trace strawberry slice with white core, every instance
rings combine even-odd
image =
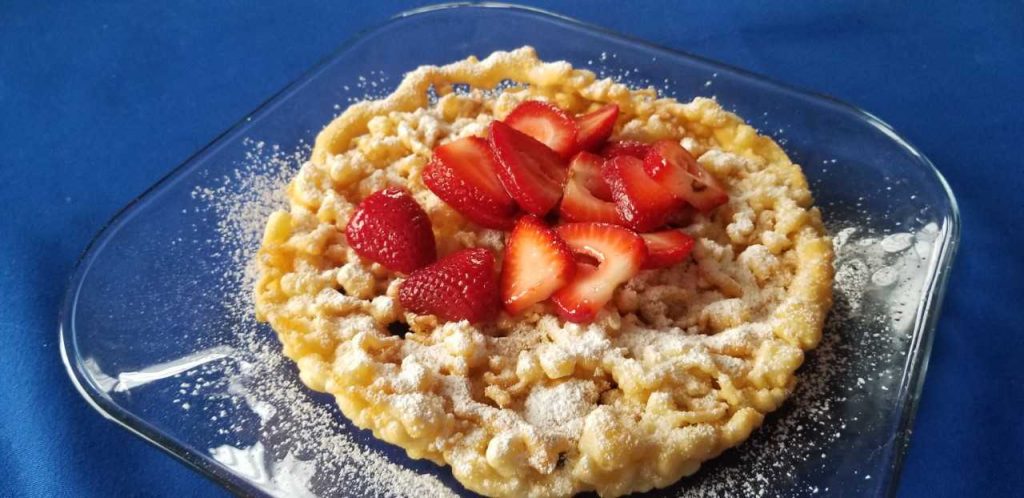
[[[577,273],[569,284],[554,293],[552,299],[560,316],[566,320],[578,323],[591,322],[598,312],[612,299],[615,289],[638,273],[646,257],[647,251],[644,241],[639,235],[623,227],[601,223],[572,223],[556,227],[556,231],[574,252],[598,261],[597,267],[587,263],[577,263]]]
[[[633,140],[622,140],[620,141],[612,141],[605,144],[600,151],[600,155],[608,159],[624,155],[634,157],[643,160],[651,148],[649,144]]]
[[[680,206],[681,202],[647,174],[642,161],[632,156],[622,155],[609,160],[604,167],[603,174],[612,192],[618,213],[626,226],[638,232],[645,232],[664,225],[671,214]]]
[[[647,248],[648,256],[643,265],[644,269],[662,268],[672,266],[685,260],[689,255],[695,242],[693,238],[680,230],[674,229],[651,233],[641,234]]]
[[[506,245],[501,278],[501,294],[506,311],[510,314],[514,315],[533,305],[546,299],[554,292],[568,283],[576,272],[576,263],[572,252],[563,240],[551,229],[535,216],[525,215],[518,220]]]
[[[591,153],[585,152],[581,152],[574,157],[570,164],[570,171],[584,187],[599,199],[607,201],[613,201],[610,189],[603,177],[602,173],[606,160],[601,156]]]
[[[569,158],[576,150],[578,127],[577,122],[555,105],[539,101],[526,101],[518,105],[503,121],[513,128],[541,142],[564,158]]]
[[[603,144],[610,136],[616,123],[619,113],[619,107],[615,104],[608,104],[594,111],[581,116],[577,116],[576,121],[578,126],[577,141],[577,150],[589,151],[594,150]]]
[[[610,196],[607,185],[601,176],[601,171],[604,161],[600,156],[587,152],[580,152],[575,157],[570,165],[569,176],[559,210],[561,217],[568,221],[583,222],[587,221],[600,222],[622,225],[623,221],[617,211],[615,203],[600,198],[593,192],[591,185],[595,185],[593,189],[604,188],[606,194]]]
[[[644,166],[649,175],[678,198],[686,202],[701,211],[708,211],[728,201],[728,195],[710,173],[700,165],[690,153],[673,140],[661,140],[652,145],[644,160]]]
[[[498,176],[505,189],[523,210],[542,217],[557,204],[562,194],[567,175],[566,163],[553,151],[542,143],[500,121],[493,121],[490,127],[490,145],[499,161]]]
[[[498,162],[486,140],[479,137],[465,137],[435,148],[431,159],[422,174],[423,183],[440,198],[468,219],[486,228],[509,229],[513,226],[518,207],[505,190],[498,176]]]

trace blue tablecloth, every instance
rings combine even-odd
[[[187,2],[171,6],[140,2],[52,5],[27,0],[0,3],[0,400],[0,496],[184,496],[225,494],[218,487],[94,413],[70,385],[58,355],[56,315],[69,270],[91,237],[115,211],[190,154],[353,34],[413,5],[408,2],[352,6],[338,1],[299,6],[277,0],[262,2]],[[1024,5],[1020,2],[880,2],[840,1],[823,3],[644,2],[603,1],[574,4],[543,3],[538,5],[664,45],[707,56],[855,103],[885,119],[924,151],[946,175],[958,196],[963,214],[963,243],[947,296],[901,488],[901,496],[1010,496],[1024,489],[1024,433],[1019,413],[1024,404],[1024,328],[1016,314],[1024,295],[1021,249],[1024,245],[1024,167],[1021,150],[1024,131]]]

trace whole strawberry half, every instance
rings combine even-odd
[[[346,226],[345,234],[350,247],[361,256],[396,272],[409,273],[436,260],[435,240],[430,221],[423,209],[418,205],[407,190],[399,187],[390,187],[371,194],[362,201]]]
[[[576,122],[578,127],[577,140],[577,150],[591,151],[601,146],[611,135],[619,114],[619,107],[615,104],[608,104],[592,112],[576,117]]]
[[[556,106],[549,103],[537,101],[525,101],[517,106],[503,121],[509,126],[541,142],[564,158],[568,158],[577,151],[577,139],[578,127],[577,122]]]
[[[501,278],[502,299],[506,310],[509,314],[515,314],[533,305],[546,299],[557,290],[569,282],[576,270],[576,263],[572,252],[563,240],[551,229],[535,216],[525,215],[518,220],[506,245]]]
[[[556,205],[561,197],[567,174],[567,167],[561,157],[544,144],[500,121],[493,121],[490,127],[490,144],[499,162],[499,177],[505,189],[524,211],[542,217]]]
[[[472,323],[484,321],[493,318],[499,308],[499,295],[495,272],[495,260],[491,251],[481,248],[470,248],[455,252],[430,265],[415,271],[402,283],[399,292],[399,300],[404,308],[415,313],[434,315],[445,321],[456,321],[467,320]]]
[[[641,160],[628,155],[621,155],[609,160],[606,164],[603,173],[612,193],[618,212],[626,226],[638,232],[646,232],[665,224],[667,220],[683,203],[648,175]]]
[[[498,176],[498,162],[486,140],[479,137],[465,137],[437,147],[433,150],[433,155],[422,175],[424,184],[440,198],[468,219],[484,227],[498,229],[510,229],[513,225],[518,208],[514,200],[507,194]]]
[[[638,273],[647,257],[647,250],[643,239],[631,230],[618,226],[601,223],[572,223],[556,227],[557,232],[573,251],[597,261],[597,266],[584,262],[577,263],[577,272],[573,279],[553,295],[552,299],[560,316],[571,322],[591,322],[596,315],[613,297],[615,289]]]
[[[708,211],[728,201],[728,195],[711,174],[699,164],[693,156],[677,142],[670,140],[661,140],[652,145],[644,159],[644,167],[648,174],[656,181],[675,196],[701,211]]]

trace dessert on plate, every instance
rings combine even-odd
[[[568,496],[589,490],[611,497],[667,486],[697,471],[701,463],[744,441],[792,393],[805,352],[817,346],[832,296],[832,248],[803,174],[777,144],[707,97],[684,103],[657,95],[654,89],[635,89],[562,62],[542,62],[530,46],[439,66],[424,66],[410,72],[390,97],[351,105],[318,135],[312,155],[288,186],[289,209],[270,216],[258,257],[257,316],[271,325],[307,387],[332,394],[346,417],[412,456],[450,466],[455,477],[469,489],[488,496]]]

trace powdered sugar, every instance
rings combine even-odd
[[[253,143],[253,152],[236,175],[194,192],[199,206],[215,215],[221,240],[210,242],[220,250],[230,251],[238,267],[226,269],[222,291],[229,299],[224,303],[236,324],[239,362],[209,368],[227,368],[232,385],[231,394],[258,417],[258,440],[257,444],[217,446],[210,454],[229,467],[228,457],[260,466],[267,481],[264,490],[271,494],[301,495],[303,490],[322,496],[345,492],[386,496],[445,495],[453,492],[433,476],[420,474],[395,462],[370,446],[340,417],[332,401],[316,399],[296,380],[275,339],[252,319],[249,289],[254,275],[246,268],[259,239],[267,215],[281,203],[280,190],[299,163],[297,155],[285,154],[263,145]],[[893,268],[902,278],[912,273],[912,260],[927,256],[937,229],[930,225],[913,234],[912,244],[900,243],[901,251],[888,251],[895,246],[852,225],[834,229],[837,253],[836,304],[821,346],[809,355],[793,396],[779,414],[769,417],[763,428],[739,449],[731,451],[672,489],[684,496],[769,496],[785,482],[815,481],[812,476],[832,472],[845,444],[856,442],[852,428],[872,423],[872,415],[849,400],[896,387],[899,349],[888,345],[906,338],[885,333],[892,312],[870,308],[877,300],[864,297],[879,291],[871,276],[884,268]],[[539,426],[566,426],[571,433],[576,430],[571,423],[563,424],[557,413],[570,413],[581,404],[583,387],[564,384],[536,392],[526,415]],[[208,384],[199,370],[185,377],[181,405],[196,409],[195,399],[204,397]],[[464,411],[487,408],[473,399],[464,384],[445,388]],[[416,384],[426,363],[405,361],[398,381]],[[580,340],[568,343],[589,353],[599,344],[586,340],[586,331],[581,329]],[[806,494],[826,494],[836,490],[807,483]],[[287,469],[298,475],[298,479],[273,478]],[[637,337],[638,345],[648,339],[669,340],[669,335]]]
[[[282,370],[289,366],[276,352],[276,344],[265,337],[253,323],[252,329],[239,331],[239,341],[254,357],[255,361],[230,373],[237,386],[236,390],[260,417],[261,445],[264,437],[280,438],[273,462],[282,462],[295,456],[287,447],[300,446],[303,456],[317,468],[306,480],[284,492],[297,493],[302,489],[316,489],[317,494],[328,494],[342,490],[364,494],[411,494],[414,488],[426,486],[431,495],[441,492],[440,484],[431,478],[413,473],[354,440],[351,429],[338,420],[337,411],[329,402],[317,402]],[[789,445],[818,440],[818,430],[840,437],[840,430],[833,431],[831,407],[846,400],[845,396],[835,396],[830,382],[840,374],[817,371],[813,358],[802,377],[794,403],[807,402],[791,412],[813,418],[806,433],[802,424],[793,428],[787,415],[780,427],[769,424],[765,431],[773,435],[764,446],[779,454],[770,454],[775,462],[769,470],[757,466],[765,459],[742,459],[735,478],[711,479],[713,485],[704,487],[710,478],[699,478],[696,485],[689,481],[683,485],[688,489],[724,494],[762,495],[772,482],[793,475],[794,469],[810,461],[803,450],[794,452]],[[534,402],[527,401],[526,417],[540,427],[571,428],[578,417],[563,417],[584,404],[584,387],[565,382],[533,391]],[[226,221],[222,228],[223,243],[229,247],[237,243],[239,234],[226,228],[232,223],[244,227],[247,216],[239,216],[234,208],[219,210],[225,203],[237,202],[229,192],[202,196]],[[230,312],[251,313],[247,289],[251,284],[251,275],[227,275],[225,279],[239,286],[227,289],[226,295],[245,296],[228,304]],[[490,408],[472,398],[466,384],[453,383],[444,389],[456,405],[456,410],[472,411]],[[814,358],[834,360],[824,362],[825,369],[843,365],[843,360],[828,356],[843,345],[833,321],[822,350],[812,354]],[[577,343],[570,341],[560,350],[563,355],[593,356],[601,347],[597,342],[584,340]],[[422,409],[422,404],[411,398],[392,400],[400,412],[415,412]],[[471,339],[463,335],[454,335],[442,345],[452,349],[465,348]],[[415,383],[418,378],[411,365],[405,382]],[[759,454],[759,446],[740,450],[741,455]],[[432,355],[428,349],[423,362],[449,355]],[[713,475],[721,465],[713,462],[711,471],[700,475]],[[265,212],[256,226],[256,241],[264,218]],[[862,293],[865,279],[854,278]],[[251,318],[239,315],[240,323],[252,323]],[[878,377],[868,377],[861,385],[876,381]],[[251,258],[237,260],[241,268]],[[754,465],[755,472],[750,473],[748,464]],[[325,483],[327,475],[333,482]],[[787,463],[792,456],[795,463]]]
[[[434,477],[411,470],[360,441],[364,438],[343,420],[334,404],[317,400],[293,373],[294,366],[280,354],[280,345],[266,327],[254,322],[251,290],[256,276],[251,266],[267,218],[272,211],[284,205],[283,189],[309,151],[300,149],[291,154],[260,143],[252,143],[250,152],[232,176],[221,178],[208,187],[194,190],[193,196],[198,202],[196,209],[208,211],[215,216],[220,240],[208,241],[216,249],[229,251],[234,265],[226,269],[218,292],[223,296],[225,308],[231,319],[237,344],[231,362],[210,367],[223,373],[228,385],[225,390],[233,399],[235,421],[227,433],[255,432],[256,444],[226,444],[209,449],[213,458],[269,494],[283,496],[323,496],[347,494],[402,497],[407,496],[453,496],[452,491]],[[408,382],[416,382],[416,367],[403,368],[403,378]],[[202,397],[207,394],[193,387],[186,396]],[[256,427],[246,419],[246,410],[256,415]],[[390,307],[381,297],[380,308]],[[186,401],[181,406],[195,405]]]
[[[701,471],[666,495],[688,497],[846,495],[870,494],[882,484],[868,475],[861,475],[857,468],[876,468],[873,461],[852,465],[844,461],[844,455],[870,453],[883,459],[892,443],[890,412],[878,408],[895,402],[909,342],[908,317],[927,273],[923,265],[938,234],[937,224],[929,223],[915,231],[886,236],[877,235],[855,223],[839,222],[832,227],[836,256],[835,303],[828,320],[822,343],[809,354],[797,377],[799,381],[792,397],[741,447],[705,464]],[[883,446],[862,447],[870,441],[886,441]]]
[[[592,382],[574,379],[551,386],[533,389],[525,401],[525,417],[528,422],[546,432],[563,436],[573,439],[578,439],[583,425],[583,418],[592,410],[596,396],[596,389]]]

